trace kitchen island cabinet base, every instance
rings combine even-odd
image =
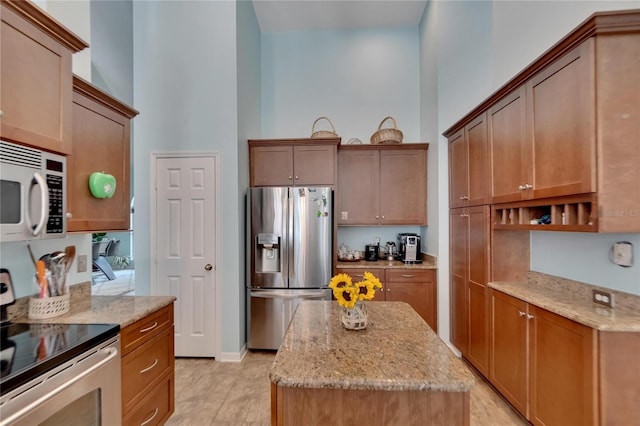
[[[295,387],[283,387],[272,383],[271,388],[271,426],[280,426],[302,424],[309,426],[332,425],[336,426],[360,424],[365,425],[393,425],[404,426],[432,424],[455,425],[469,425],[470,413],[470,392],[357,390],[353,389],[319,389]]]

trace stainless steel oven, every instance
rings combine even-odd
[[[13,376],[4,376],[5,381],[0,398],[1,425],[76,425],[80,426],[97,425],[111,426],[121,424],[121,379],[119,327],[115,326],[116,335],[96,345],[92,341],[97,335],[95,331],[85,332],[82,344],[67,345],[66,339],[75,340],[68,328],[64,333],[35,336],[38,343],[31,350],[31,357],[42,361],[23,371],[17,370]],[[20,358],[28,354],[20,354],[21,339],[5,335],[2,356],[3,369],[5,373],[15,368],[20,362]],[[49,351],[58,353],[57,361],[50,357]],[[80,328],[96,326],[75,324]],[[69,359],[69,351],[78,353]],[[61,351],[55,347],[61,345],[66,347]],[[60,356],[68,358],[60,363]],[[27,331],[30,335],[27,339],[32,340],[34,336]],[[113,325],[109,332],[113,334]]]

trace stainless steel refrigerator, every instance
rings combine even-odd
[[[247,303],[248,347],[252,349],[278,349],[297,305],[304,299],[331,299],[331,290],[327,288],[332,272],[332,237],[333,233],[332,218],[332,191],[330,187],[266,187],[262,188],[250,188],[248,194],[247,237],[247,267]]]

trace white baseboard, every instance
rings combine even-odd
[[[247,348],[245,343],[239,352],[222,352],[220,355],[219,361],[222,362],[241,362],[246,355],[247,353]]]

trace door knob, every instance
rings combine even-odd
[[[212,269],[213,268],[211,264],[206,264],[204,268],[207,271],[211,271]]]

